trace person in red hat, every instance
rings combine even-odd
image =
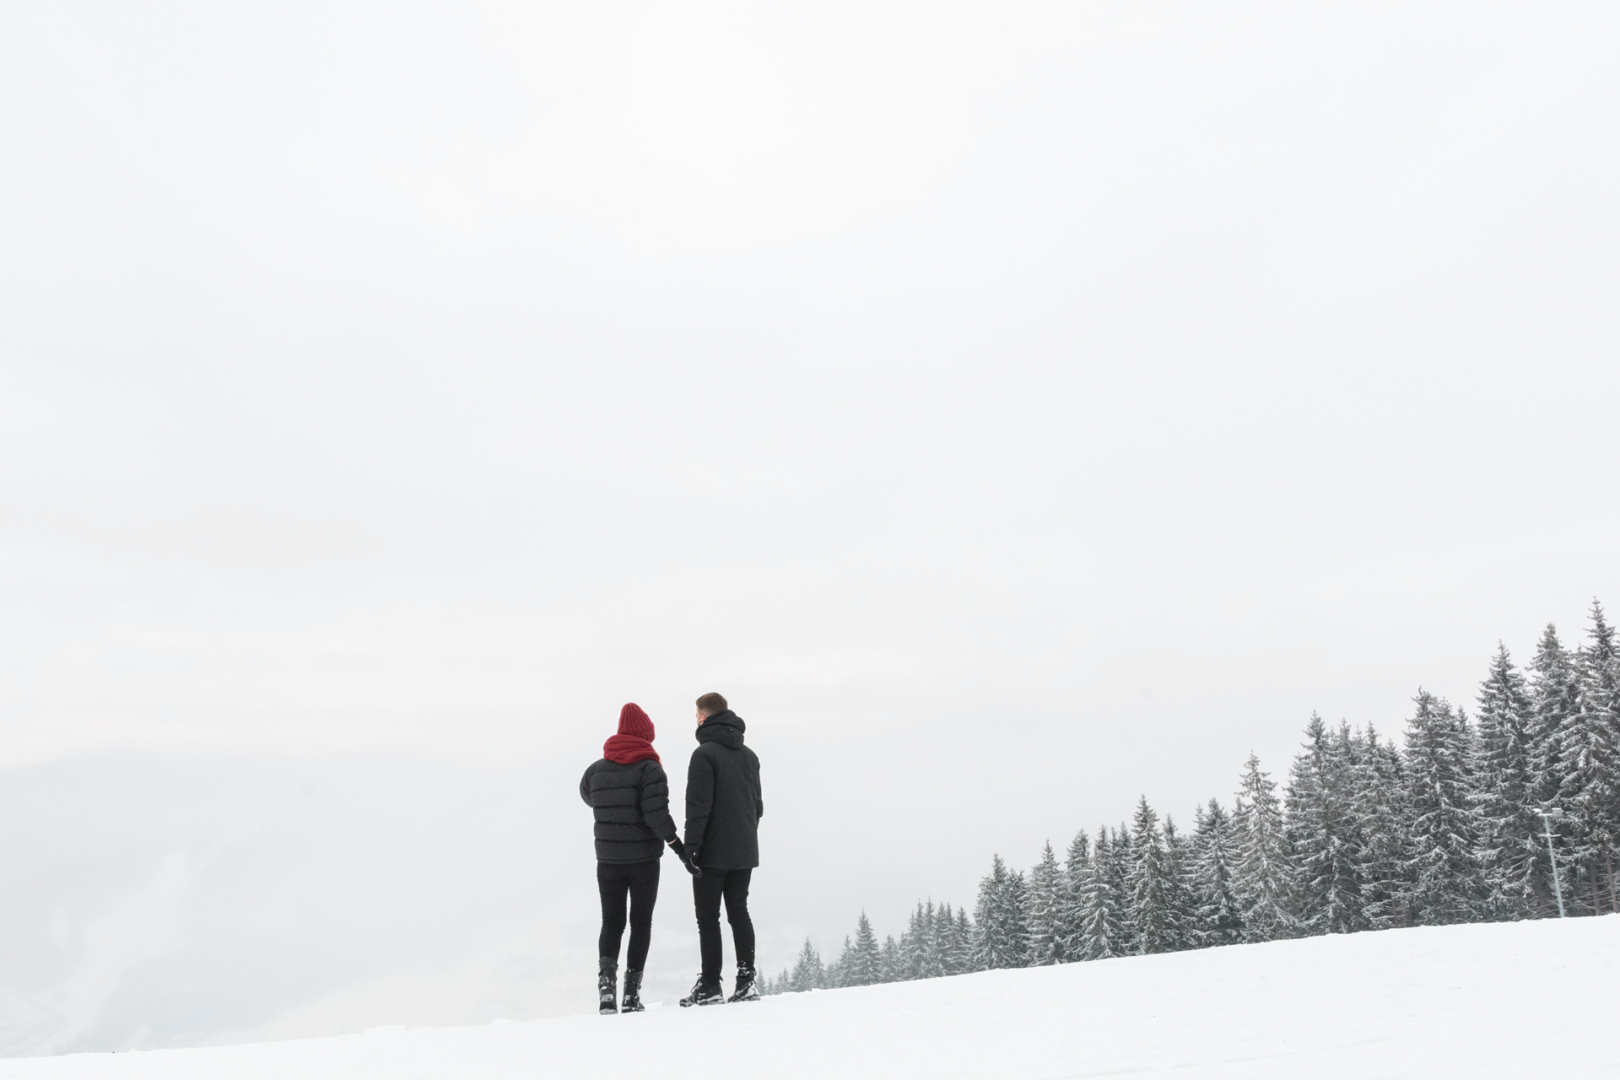
[[[580,783],[581,798],[593,808],[597,874],[602,910],[602,925],[599,940],[599,1010],[603,1015],[621,1011],[615,999],[618,958],[625,925],[628,898],[630,937],[624,984],[622,1012],[643,1011],[639,991],[648,950],[663,847],[667,842],[690,872],[700,873],[689,861],[668,808],[668,781],[653,743],[655,728],[647,714],[633,702],[622,707],[617,733],[604,743],[604,757],[588,767]]]

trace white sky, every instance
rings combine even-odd
[[[692,697],[713,688],[730,695],[764,761],[768,808],[757,894],[764,964],[782,964],[805,932],[831,952],[863,906],[891,933],[917,896],[967,902],[993,851],[1027,866],[1043,841],[1125,817],[1139,793],[1187,823],[1194,803],[1229,792],[1250,748],[1280,777],[1310,711],[1396,731],[1418,684],[1468,702],[1499,637],[1523,659],[1545,621],[1577,638],[1594,595],[1620,606],[1615,435],[1620,386],[1620,16],[1608,5],[238,5],[12,5],[0,19],[0,758],[0,890],[15,917],[0,938],[0,1051],[207,1041],[588,1008],[595,924],[588,814],[572,788],[628,699],[650,710],[679,785]],[[650,979],[671,993],[696,969],[683,881],[667,876]]]

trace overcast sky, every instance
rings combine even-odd
[[[72,4],[10,4],[0,19],[0,973],[0,1053],[191,1043],[590,1010],[596,912],[588,813],[574,787],[627,700],[648,709],[680,792],[696,694],[724,691],[761,755],[767,807],[755,893],[763,965],[781,967],[807,933],[832,954],[862,908],[889,934],[918,897],[968,904],[993,852],[1028,866],[1043,843],[1125,817],[1140,794],[1187,824],[1196,802],[1230,795],[1251,748],[1280,779],[1311,711],[1397,733],[1418,685],[1469,704],[1498,639],[1523,660],[1546,621],[1578,639],[1594,596],[1620,606],[1616,433],[1620,379],[1620,16],[1612,5],[1413,4]],[[648,990],[672,998],[698,967],[685,878],[666,862]]]

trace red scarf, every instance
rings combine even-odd
[[[648,758],[661,762],[658,754],[649,741],[636,735],[616,734],[605,741],[603,749],[604,757],[619,764],[628,765]]]
[[[618,733],[607,740],[604,745],[604,757],[625,766],[649,758],[655,761],[661,761],[652,746],[655,729],[650,719],[640,707],[633,703],[627,703],[621,710]]]

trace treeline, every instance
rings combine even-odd
[[[1215,799],[1196,810],[1190,834],[1140,800],[1130,821],[1075,836],[1060,861],[1050,844],[1028,873],[1009,869],[998,855],[980,886],[975,911],[919,903],[903,934],[879,942],[864,912],[836,958],[825,963],[808,940],[793,968],[765,981],[765,993],[777,993],[934,977],[995,968],[1045,965],[1310,935],[1453,923],[1558,916],[1560,897],[1569,916],[1620,911],[1614,860],[1620,841],[1620,667],[1612,628],[1594,601],[1587,640],[1569,651],[1549,624],[1525,674],[1500,647],[1480,687],[1474,716],[1420,688],[1400,747],[1372,729],[1331,728],[1313,714],[1282,794],[1251,753],[1230,812]]]

